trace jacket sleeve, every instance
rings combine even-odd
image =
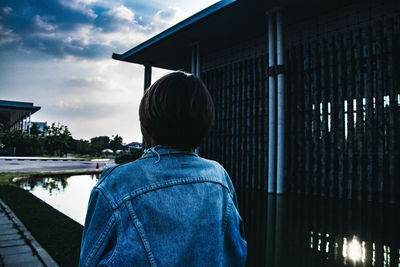
[[[98,266],[104,265],[112,261],[112,255],[113,255],[117,245],[117,219],[118,215],[113,210],[109,203],[102,192],[98,188],[94,188],[91,193],[83,231],[79,266]]]

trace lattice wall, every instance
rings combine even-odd
[[[399,4],[394,1],[370,1],[369,4],[347,7],[295,25],[286,25],[285,35],[286,57],[286,178],[288,191],[305,194],[396,202],[400,200],[400,18]],[[226,167],[237,187],[265,190],[267,182],[268,146],[268,91],[266,51],[266,37],[261,37],[202,58],[203,78],[214,98],[216,109],[216,120],[214,128],[201,148],[202,155],[219,161]]]

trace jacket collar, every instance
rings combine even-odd
[[[157,145],[150,148],[144,150],[144,155],[143,153],[142,158],[146,158],[149,157],[166,155],[177,154],[184,154],[189,155],[198,156],[195,152],[194,150],[187,150],[171,147],[161,145]]]

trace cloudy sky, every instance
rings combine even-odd
[[[218,0],[172,0],[168,1],[154,0],[0,0],[0,99],[32,102],[36,105],[41,106],[41,110],[32,116],[32,121],[47,121],[49,125],[53,122],[67,125],[75,138],[88,139],[95,136],[120,134],[125,142],[141,141],[141,136],[138,117],[138,107],[143,91],[143,66],[111,60],[112,52],[122,53],[176,23],[212,4]],[[164,74],[165,70],[153,70],[153,80]]]

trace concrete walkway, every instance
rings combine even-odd
[[[0,266],[58,266],[50,256],[32,236],[21,222],[2,200],[0,200]]]
[[[112,159],[104,159],[90,160],[86,159],[58,158],[32,157],[0,157],[0,172],[44,172],[55,171],[78,170],[89,170],[104,169],[116,163]]]

